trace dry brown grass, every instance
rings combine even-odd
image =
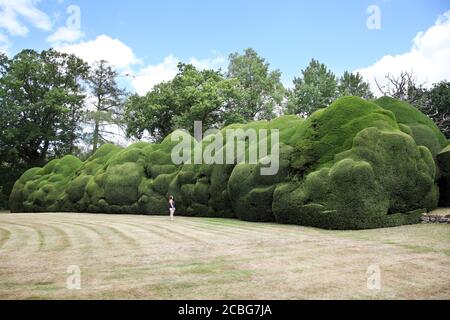
[[[377,230],[336,232],[296,226],[250,223],[233,220],[196,218],[178,218],[172,223],[165,217],[99,215],[54,213],[50,214],[0,214],[0,299],[7,299],[366,299],[450,299],[450,225],[419,225]],[[67,267],[78,264],[82,273],[82,290],[71,291],[66,288]],[[367,285],[367,268],[371,265],[379,265],[381,272],[381,290],[368,290]]]

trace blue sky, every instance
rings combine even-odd
[[[283,82],[287,84],[305,67],[311,58],[315,58],[327,64],[335,73],[340,74],[344,71],[368,68],[387,55],[403,55],[411,51],[413,40],[420,31],[425,32],[434,25],[439,17],[450,9],[450,2],[441,0],[388,0],[330,1],[208,0],[187,1],[175,0],[164,1],[132,0],[123,1],[89,0],[0,0],[0,40],[7,38],[7,43],[2,47],[11,55],[24,48],[45,49],[51,46],[63,47],[69,50],[82,52],[72,45],[93,41],[102,35],[120,42],[131,50],[135,58],[133,62],[124,63],[121,67],[143,77],[140,84],[151,78],[153,82],[159,79],[155,74],[148,78],[150,73],[168,73],[160,79],[165,80],[173,73],[173,60],[203,61],[203,65],[214,67],[225,67],[228,54],[251,47],[270,62],[272,68],[280,69],[283,74]],[[50,42],[47,38],[65,24],[70,15],[66,13],[68,5],[77,5],[81,11],[81,35],[69,41]],[[20,7],[13,18],[28,29],[27,34],[15,35],[9,21],[2,21],[1,14],[17,1],[46,15],[50,25],[40,23],[36,17],[21,16]],[[366,9],[371,5],[378,5],[381,13],[381,30],[369,30],[366,23],[369,17]],[[444,27],[442,40],[450,42]],[[115,50],[113,45],[105,55],[113,54]],[[102,51],[92,43],[91,50]],[[438,74],[434,80],[447,75]]]

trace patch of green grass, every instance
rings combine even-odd
[[[219,275],[216,275],[212,277],[208,277],[208,273],[202,277],[201,281],[194,282],[192,281],[180,281],[161,283],[146,286],[147,290],[157,295],[160,299],[175,298],[182,296],[185,297],[187,292],[192,293],[197,287],[197,291],[201,288],[205,289],[213,287],[217,290],[222,291],[224,286],[233,282],[244,281],[249,280],[252,274],[249,270],[229,270],[223,272]],[[197,264],[193,263],[197,271],[201,270],[205,271],[204,266],[203,264]],[[210,271],[207,267],[206,271]],[[227,294],[221,293],[225,296]],[[189,267],[189,264],[185,265]],[[235,294],[231,295],[235,297]]]
[[[1,281],[0,284],[0,288],[2,288],[4,290],[12,289],[17,287],[21,285],[20,284],[16,282],[5,280],[7,281]]]
[[[40,252],[43,248],[45,243],[45,233],[40,229],[36,229],[38,235],[39,247]]]
[[[424,246],[416,245],[407,245],[401,244],[399,245],[407,249],[411,250],[416,253],[425,253],[436,252],[440,252],[440,251],[433,248]]]
[[[9,240],[11,236],[11,232],[10,231],[6,229],[0,228],[0,235],[1,233],[0,240],[0,248]]]
[[[234,262],[232,265],[231,261],[224,259],[219,259],[205,262],[200,261],[192,261],[194,262],[179,264],[172,267],[176,269],[186,270],[191,273],[206,274],[210,274],[225,273],[235,271],[234,266]]]
[[[134,267],[116,268],[113,270],[108,270],[108,275],[104,278],[107,280],[120,280],[129,278],[138,277],[144,276],[150,272],[154,271],[158,269],[158,267],[152,267],[154,266],[150,267]]]
[[[299,273],[299,274],[304,272],[305,270],[301,268],[296,268],[292,270],[291,271],[295,273]]]
[[[242,280],[250,278],[253,274],[252,271],[248,270],[232,270],[225,272],[224,275],[227,278],[235,280]]]
[[[60,288],[58,285],[53,282],[47,281],[43,282],[39,282],[34,285],[32,289],[36,291],[52,292],[53,291],[59,290]]]
[[[367,234],[367,230],[361,231],[344,231],[334,230],[316,229],[320,234],[332,236],[344,237],[348,237],[352,239],[359,240],[372,240],[371,236]]]
[[[45,299],[45,294],[54,292],[61,289],[61,287],[55,283],[51,281],[31,282],[17,282],[8,280],[6,281],[0,281],[0,288],[4,291],[22,289],[20,290],[25,290],[31,295],[25,299],[29,300],[40,300]]]
[[[437,253],[446,254],[444,255],[450,256],[450,250],[441,249],[443,250],[426,246],[418,245],[414,245],[404,244],[392,241],[387,241],[383,243],[399,246],[412,251],[415,253]]]
[[[189,290],[199,285],[198,283],[186,281],[181,281],[183,282],[163,283],[158,283],[160,284],[146,286],[147,290],[151,292],[155,293],[162,298],[165,298],[170,297],[175,294],[179,295],[180,291],[184,291]]]
[[[450,225],[438,224],[419,224],[417,225],[370,230],[356,231],[340,231],[318,230],[320,234],[361,241],[369,241],[378,242],[380,241],[384,244],[398,246],[412,251],[415,253],[440,253],[450,256],[450,251],[444,248],[440,249],[438,244],[444,244],[450,242]],[[402,232],[398,233],[400,227]]]
[[[123,268],[117,268],[105,277],[106,280],[120,280],[138,278],[144,278],[149,275],[154,274],[161,273],[162,270],[172,274],[183,275],[187,274],[217,277],[223,281],[243,280],[251,276],[251,272],[248,270],[240,270],[235,267],[236,260],[228,260],[221,259],[207,262],[194,261],[185,263],[149,266],[140,268],[127,267]],[[245,259],[250,261],[252,259]]]
[[[248,222],[245,222],[240,220],[234,219],[214,218],[201,218],[200,222],[206,224],[210,224],[226,226],[248,226]]]
[[[188,271],[189,273],[200,274],[214,274],[219,273],[222,266],[221,264],[215,262],[211,263],[195,262],[194,263],[184,264],[174,266],[174,268],[179,269],[184,269]]]

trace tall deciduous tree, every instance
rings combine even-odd
[[[57,156],[73,152],[79,132],[79,120],[82,114],[82,107],[85,96],[82,91],[81,81],[87,74],[88,66],[80,59],[72,55],[65,54],[50,50],[39,53],[32,50],[24,50],[10,60],[3,56],[0,60],[1,65],[0,90],[1,144],[2,160],[9,159],[8,155],[17,154],[24,163],[31,165],[42,165],[50,153]]]
[[[102,60],[94,64],[91,69],[88,78],[88,83],[90,90],[90,94],[89,103],[86,120],[93,125],[93,131],[88,138],[92,143],[92,149],[94,153],[101,144],[108,141],[107,136],[119,134],[112,131],[123,126],[123,118],[124,108],[123,104],[126,91],[120,88],[117,82],[118,73],[106,61]]]
[[[234,53],[230,55],[227,76],[230,79],[237,79],[245,91],[240,103],[240,113],[246,121],[263,119],[270,120],[275,116],[275,107],[281,104],[285,95],[285,90],[281,82],[281,73],[279,70],[269,71],[270,66],[265,59],[259,56],[255,50],[251,49],[246,49],[244,54]]]
[[[389,74],[385,75],[385,84],[380,84],[377,79],[375,79],[378,89],[383,96],[388,96],[405,101],[417,106],[427,103],[423,100],[426,95],[424,95],[427,90],[425,87],[425,83],[418,83],[417,79],[413,72],[402,71],[399,75],[393,75]]]
[[[14,182],[23,171],[34,166],[42,166],[49,158],[57,157],[74,152],[77,141],[80,136],[80,126],[79,121],[82,115],[82,109],[84,98],[81,82],[87,75],[88,67],[82,60],[74,56],[57,52],[53,50],[38,52],[31,50],[24,50],[11,59],[0,53],[0,184],[4,192],[8,194]]]
[[[289,92],[288,99],[288,113],[297,114],[305,116],[309,115],[318,109],[326,107],[334,101],[338,95],[338,84],[336,76],[322,63],[313,59],[305,70],[302,71],[301,77],[295,78],[293,82],[294,88]]]
[[[450,82],[444,81],[434,84],[430,89],[425,86],[425,83],[419,83],[413,72],[404,71],[397,75],[386,74],[385,79],[385,84],[381,85],[377,80],[377,85],[379,90],[383,95],[393,97],[408,102],[419,109],[430,117],[447,137],[450,138]]]
[[[426,100],[426,103],[422,103],[418,105],[421,110],[431,118],[432,118],[444,134],[450,139],[450,82],[444,81],[433,85],[433,88],[425,93],[426,98],[422,98],[420,101]]]
[[[357,73],[352,73],[345,71],[343,76],[339,79],[338,90],[340,96],[355,96],[360,97],[366,99],[373,99],[374,96],[370,89],[370,85],[366,82],[364,80],[361,74]]]
[[[242,122],[243,118],[239,113],[238,105],[243,94],[239,82],[235,79],[225,79],[218,71],[210,70],[199,71],[193,65],[178,64],[179,72],[173,80],[156,85],[147,95],[142,97],[135,95],[129,98],[126,104],[125,118],[127,125],[128,136],[139,138],[148,133],[153,140],[160,141],[175,129],[185,129],[193,132],[194,121],[202,121],[204,129],[217,128],[235,122]]]

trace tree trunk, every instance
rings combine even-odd
[[[99,136],[99,121],[97,120],[95,120],[95,125],[93,135],[93,153],[95,153],[96,152],[98,148]]]
[[[72,107],[71,117],[70,140],[69,139],[70,147],[70,154],[75,155],[75,149],[76,151],[75,143],[77,136],[76,128],[77,128],[75,116],[75,107]]]

